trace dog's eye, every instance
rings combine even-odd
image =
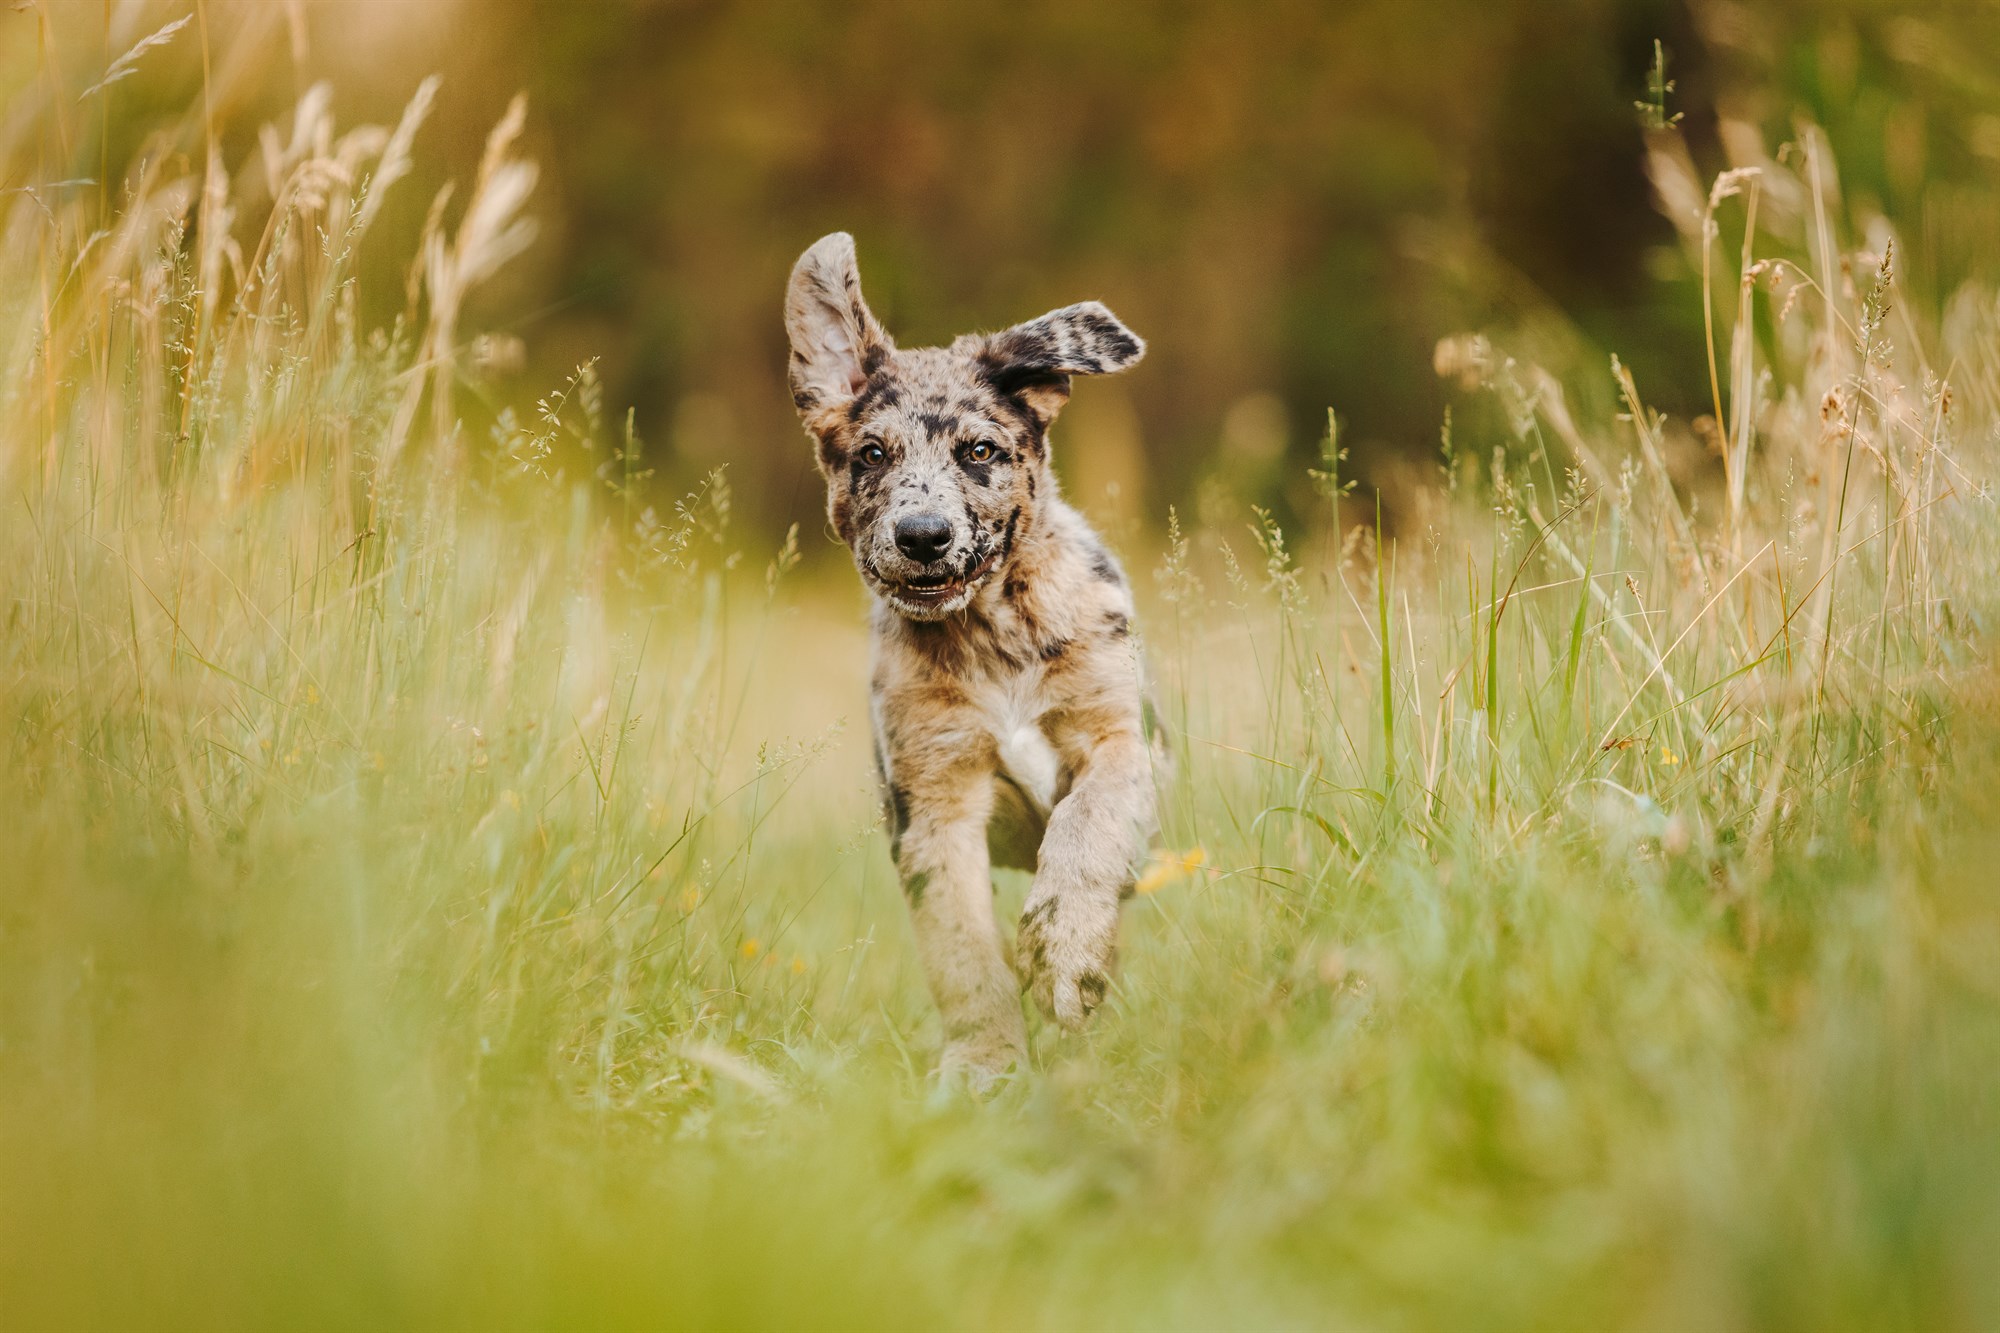
[[[883,447],[879,444],[871,442],[862,447],[858,455],[860,461],[867,467],[879,467],[887,462],[887,454]]]
[[[993,459],[997,451],[994,445],[990,441],[980,440],[970,445],[966,451],[967,460],[977,463],[984,463]]]

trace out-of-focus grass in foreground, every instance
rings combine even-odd
[[[1657,422],[1628,378],[1625,417],[1574,421],[1549,377],[1472,338],[1440,350],[1440,367],[1496,394],[1514,433],[1448,447],[1431,525],[1388,545],[1362,530],[1294,550],[1267,524],[1174,534],[1150,583],[1149,644],[1183,756],[1167,836],[1181,856],[1128,910],[1123,976],[1090,1034],[1038,1033],[1034,1069],[986,1103],[932,1089],[936,1023],[920,988],[857,737],[865,654],[852,587],[799,587],[792,550],[744,551],[730,530],[726,476],[674,507],[649,499],[644,458],[586,371],[487,439],[467,439],[452,404],[477,367],[456,312],[519,245],[532,174],[503,119],[470,186],[417,239],[404,321],[357,327],[357,253],[420,125],[340,133],[312,97],[258,160],[258,199],[216,158],[158,152],[108,208],[58,187],[0,197],[0,721],[0,1307],[8,1324],[595,1324],[1990,1326],[2000,1319],[2000,995],[2000,714],[1984,628],[2000,577],[1990,477],[2000,374],[1995,300],[1967,292],[1939,330],[1900,315],[1889,252],[1843,245],[1816,189],[1819,143],[1717,184],[1706,206],[1735,239],[1714,245],[1719,487],[1696,496],[1668,479]]]

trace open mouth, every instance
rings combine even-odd
[[[991,570],[997,562],[999,554],[996,550],[988,555],[970,570],[962,574],[946,572],[914,576],[897,582],[895,588],[898,599],[910,604],[928,606],[945,604],[957,597]]]

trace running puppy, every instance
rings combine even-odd
[[[992,335],[964,334],[947,347],[899,350],[863,302],[852,237],[838,232],[816,242],[793,267],[785,303],[792,393],[828,485],[828,514],[874,597],[871,717],[892,842],[927,978],[944,1023],[943,1074],[983,1086],[1024,1057],[1025,1035],[1019,998],[992,910],[991,864],[1035,872],[1014,948],[1020,987],[1066,1028],[1078,1029],[1106,996],[1120,909],[1155,827],[1154,730],[1132,633],[1133,597],[1118,564],[1080,515],[1061,498],[1049,461],[1048,428],[1069,395],[1072,375],[1116,372],[1140,360],[1145,345],[1098,302],[1071,305]]]

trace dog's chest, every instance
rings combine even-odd
[[[1053,808],[1060,781],[1060,759],[1040,723],[1048,705],[1041,689],[1040,672],[1028,672],[1008,678],[984,681],[970,692],[971,700],[994,737],[1001,770],[1011,778],[1044,816]]]

